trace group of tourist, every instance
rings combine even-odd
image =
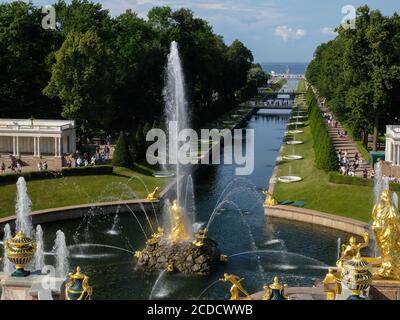
[[[349,176],[355,176],[355,174],[358,168],[363,169],[363,175],[364,177],[368,177],[368,170],[363,166],[365,165],[364,160],[360,157],[358,153],[355,154],[354,159],[354,160],[350,159],[346,150],[345,151],[339,150],[337,153],[339,168],[339,172],[344,175]]]
[[[7,167],[5,163],[3,162],[1,163],[0,168],[1,173],[6,173],[6,169],[8,168],[13,173],[21,173],[22,171],[22,166],[20,162],[15,157],[11,157],[11,164]]]
[[[72,159],[68,160],[67,161],[67,166],[70,167],[75,166],[73,167],[78,167],[95,166],[95,165],[100,163],[105,162],[110,159],[110,148],[107,144],[103,149],[102,151],[100,147],[101,146],[97,146],[94,154],[90,155],[88,152],[84,152],[83,154],[78,151],[73,155]]]
[[[38,164],[37,163],[38,171],[47,171],[48,169],[48,165],[46,161],[43,164],[40,160]]]

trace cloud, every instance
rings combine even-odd
[[[329,27],[324,27],[320,29],[320,33],[324,35],[335,36],[338,34],[333,28]]]
[[[306,37],[306,31],[303,29],[299,29],[295,30],[285,25],[280,25],[282,26],[277,26],[275,30],[275,35],[282,38],[284,41],[288,41],[290,39],[299,39],[304,37],[305,35]]]

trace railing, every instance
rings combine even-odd
[[[0,131],[51,131],[60,132],[73,127],[71,124],[61,125],[63,126],[40,125],[35,126],[25,125],[20,125],[14,124],[16,125],[0,125]]]

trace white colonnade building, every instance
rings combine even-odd
[[[40,119],[0,119],[0,156],[12,156],[25,162],[29,165],[35,165],[42,159],[57,168],[62,166],[62,155],[76,152],[76,141],[75,122],[68,120],[41,120]]]
[[[387,125],[386,128],[386,143],[385,156],[385,160],[395,166],[396,166],[400,165],[400,125]]]

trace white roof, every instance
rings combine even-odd
[[[0,119],[0,131],[17,132],[25,131],[26,132],[44,132],[42,131],[60,132],[66,130],[73,129],[75,126],[75,121],[71,120],[61,120],[39,119]]]

